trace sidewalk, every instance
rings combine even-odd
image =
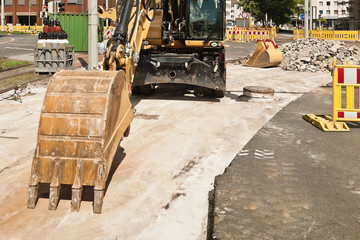
[[[302,119],[302,115],[308,113],[320,113],[331,114],[332,98],[331,88],[320,88],[315,92],[310,93],[289,104],[269,121],[236,156],[229,167],[225,170],[224,174],[216,177],[214,195],[214,217],[213,226],[210,230],[214,239],[220,240],[241,239],[359,239],[360,233],[360,166],[359,150],[360,134],[360,124],[350,123],[351,132],[323,132]]]
[[[75,68],[87,68],[88,64],[88,53],[75,53]],[[104,56],[103,54],[99,54],[98,57],[98,62],[101,63]]]

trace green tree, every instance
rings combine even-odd
[[[322,25],[327,23],[327,21],[324,17],[320,17],[322,18],[317,19],[317,23],[318,22],[321,27]]]
[[[276,24],[282,24],[290,22],[292,15],[296,14],[296,11],[300,11],[299,8],[299,4],[303,4],[303,0],[239,0],[238,3],[239,7],[243,7],[244,11],[251,13],[254,18],[259,21],[265,22],[265,17],[267,13],[268,19],[272,19]]]

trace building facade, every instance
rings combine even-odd
[[[349,0],[311,0],[312,10],[313,28],[319,27],[319,23],[316,21],[320,18],[326,19],[326,23],[323,24],[324,27],[336,29],[344,29],[348,28],[349,10]]]
[[[349,21],[350,29],[355,30],[360,30],[360,1],[358,0],[350,0],[350,19]]]
[[[226,0],[226,20],[228,24],[228,25],[232,25],[235,23],[235,19],[238,18],[242,18],[243,9],[242,7],[238,7],[238,3],[237,5],[238,0]]]
[[[35,24],[40,25],[42,24],[41,13],[43,11],[43,7],[45,3],[49,6],[47,7],[56,6],[53,0],[4,0],[4,5],[5,18],[6,24],[21,25],[29,25],[29,19],[30,21],[30,26]],[[88,0],[58,0],[55,2],[60,3],[60,2],[64,3],[65,13],[87,13],[87,4]],[[105,7],[107,1],[110,8],[116,6],[116,0],[102,0],[98,0],[98,4]]]

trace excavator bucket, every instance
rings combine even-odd
[[[258,40],[258,43],[254,53],[252,56],[245,65],[247,66],[254,67],[264,68],[267,67],[271,67],[279,65],[282,61],[283,57],[281,52],[275,42],[271,40]]]
[[[62,184],[72,185],[72,198],[71,207],[73,211],[79,211],[83,186],[94,186],[94,213],[101,213],[105,185],[116,150],[123,135],[128,135],[133,115],[133,110],[129,97],[129,86],[126,82],[124,71],[84,71],[64,70],[57,73],[48,86],[41,112],[35,154],[33,160],[30,181],[28,189],[28,208],[35,208],[38,196],[39,183],[50,183],[49,202],[49,210],[56,210],[59,199],[60,188]]]

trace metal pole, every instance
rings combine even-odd
[[[305,0],[305,9],[304,26],[305,30],[304,31],[304,36],[305,38],[309,38],[308,28],[308,24],[309,16],[308,17],[309,0]]]
[[[89,31],[88,38],[88,70],[92,70],[94,66],[96,66],[98,62],[98,50],[97,45],[98,41],[97,37],[98,23],[97,5],[97,1],[88,1],[88,33]]]
[[[106,0],[106,11],[110,10],[109,9],[109,2],[108,1],[110,0]],[[106,27],[108,27],[108,18],[106,18]]]
[[[29,31],[30,29],[30,9],[31,7],[30,0],[29,1],[29,21],[28,19]]]
[[[309,5],[310,11],[310,30],[313,30],[313,11],[312,4],[312,0],[310,0],[310,7]]]
[[[57,5],[57,0],[54,0],[53,13],[54,11],[54,22],[56,19]]]
[[[4,31],[5,18],[4,11],[4,0],[1,0],[1,31]]]
[[[266,12],[265,17],[265,27],[267,27],[268,16]]]
[[[45,0],[42,0],[42,4],[41,8],[43,13],[42,26],[44,26],[45,10],[44,12],[44,10]]]

